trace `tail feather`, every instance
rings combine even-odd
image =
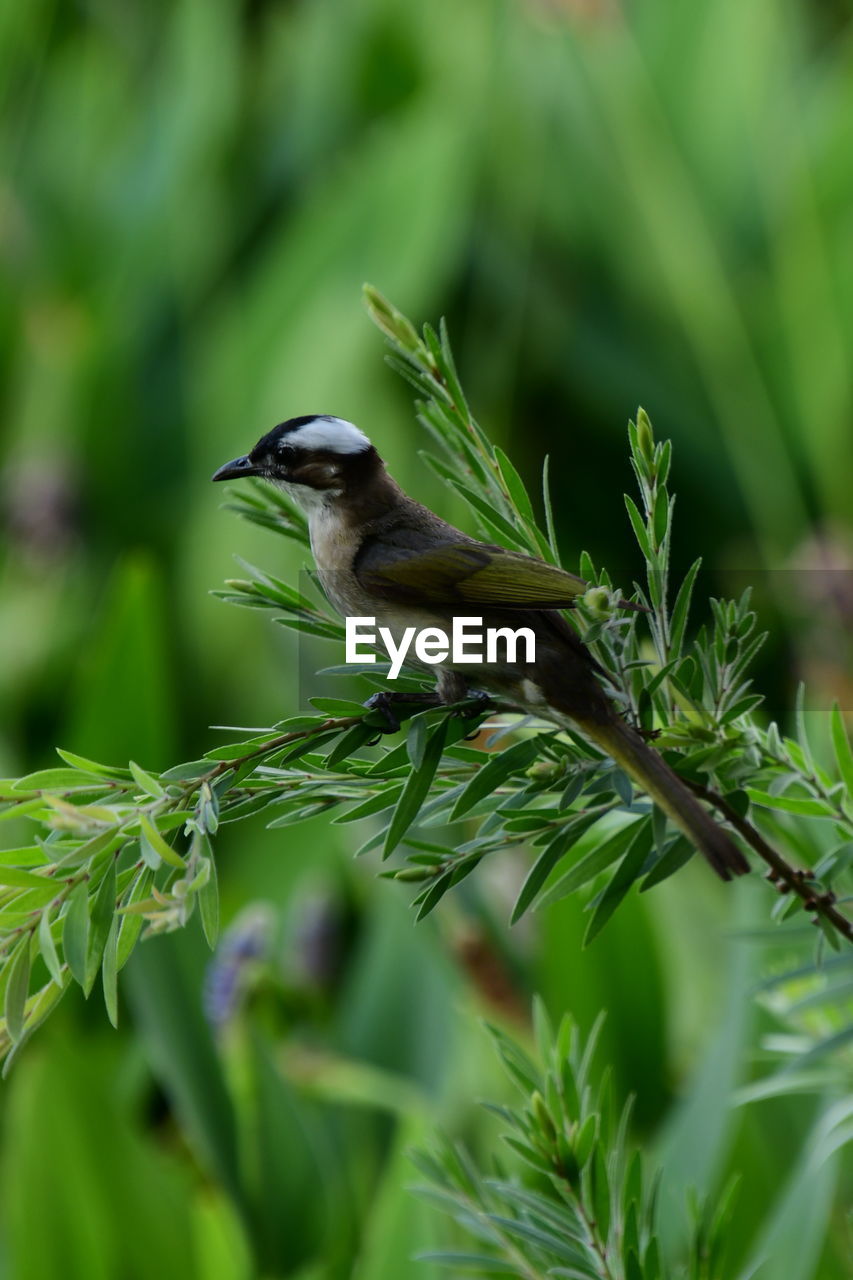
[[[614,715],[612,719],[602,723],[579,723],[584,732],[606,751],[613,759],[664,812],[705,857],[723,881],[747,873],[750,868],[745,856],[722,826],[704,809],[682,781],[658,753],[644,742],[640,735],[626,723]]]

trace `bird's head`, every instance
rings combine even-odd
[[[261,438],[249,453],[221,466],[211,478],[215,481],[233,480],[254,476],[262,477],[286,490],[303,508],[310,509],[338,498],[368,484],[383,468],[378,454],[368,438],[351,422],[330,415],[305,415],[282,422]]]

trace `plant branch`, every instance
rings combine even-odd
[[[816,893],[809,872],[804,869],[794,867],[766,841],[759,831],[730,804],[723,796],[702,784],[683,778],[685,782],[695,794],[716,808],[731,824],[770,868],[768,878],[782,890],[792,892],[802,900],[805,908],[813,913],[813,923],[819,924],[821,918],[848,941],[853,942],[853,923],[837,908],[835,895],[829,890]]]

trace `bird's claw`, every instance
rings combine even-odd
[[[486,705],[491,703],[492,700],[489,694],[481,690],[470,690],[467,696],[467,703],[460,708],[457,714],[462,718],[467,719],[472,719],[483,713],[486,709]]]
[[[377,745],[383,736],[398,732],[401,727],[401,721],[394,709],[394,703],[413,705],[424,704],[432,706],[441,706],[441,700],[436,693],[411,693],[379,691],[367,699],[363,705],[370,711],[377,711],[385,723],[376,726],[377,736],[366,743],[367,746]],[[468,695],[465,703],[452,713],[464,719],[473,719],[481,715],[491,701],[490,695],[480,690],[474,690]],[[476,737],[479,729],[465,739]]]
[[[460,708],[457,713],[462,719],[473,719],[484,713],[492,700],[489,694],[480,690],[470,691],[468,704]],[[470,741],[476,738],[480,732],[479,724],[473,732],[466,735],[463,741]]]
[[[380,741],[383,735],[398,732],[401,726],[398,718],[392,709],[392,702],[390,693],[380,691],[368,698],[363,705],[371,711],[376,711],[381,715],[385,722],[384,726],[377,726],[378,732],[376,739],[370,741],[367,745],[374,745]]]
[[[370,710],[378,712],[384,721],[383,725],[377,726],[379,737],[366,745],[376,745],[383,735],[399,732],[402,723],[393,708],[396,703],[411,706],[436,706],[441,704],[437,693],[427,692],[403,692],[379,691],[366,700],[363,705]]]

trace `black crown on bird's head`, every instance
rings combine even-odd
[[[294,417],[282,422],[261,438],[249,453],[220,467],[211,479],[217,481],[259,476],[285,484],[296,484],[327,491],[340,488],[353,473],[362,473],[379,462],[377,453],[367,436],[350,421],[331,415],[312,415]]]

